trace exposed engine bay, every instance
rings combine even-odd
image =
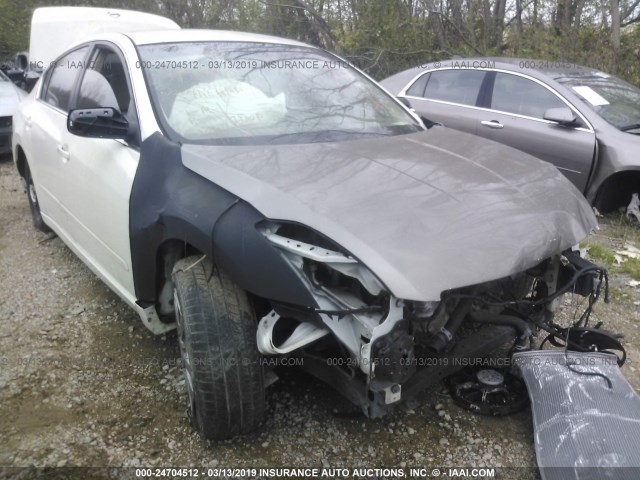
[[[430,301],[417,301],[395,298],[369,269],[329,240],[312,231],[293,224],[269,222],[260,226],[260,231],[282,254],[294,268],[316,300],[319,308],[309,309],[271,302],[271,310],[259,320],[257,335],[258,348],[263,355],[280,355],[302,357],[305,370],[330,384],[362,409],[371,418],[383,415],[402,400],[410,400],[426,388],[500,349],[505,350],[503,356],[510,360],[512,353],[535,349],[534,338],[542,330],[548,334],[545,340],[557,345],[569,345],[573,350],[590,351],[594,344],[579,340],[585,331],[599,330],[587,327],[591,312],[602,291],[608,302],[608,279],[606,270],[581,258],[578,250],[568,250],[545,260],[519,274],[474,285],[442,291],[441,298]],[[554,314],[565,292],[587,298],[585,311],[569,328],[554,323]]]

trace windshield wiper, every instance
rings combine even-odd
[[[640,129],[640,123],[636,124],[633,124],[622,127],[620,127],[620,130],[624,132],[632,130]]]

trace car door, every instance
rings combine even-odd
[[[68,212],[64,205],[69,201],[64,199],[69,193],[67,189],[65,165],[69,159],[65,138],[67,133],[66,120],[71,104],[73,91],[81,70],[78,66],[82,64],[89,51],[89,46],[83,46],[59,58],[46,73],[37,99],[25,113],[25,128],[30,131],[28,148],[28,159],[38,196],[38,201],[45,222],[63,236],[68,228]]]
[[[69,215],[68,232],[80,254],[101,273],[104,279],[118,290],[134,298],[134,294],[129,231],[129,198],[139,159],[139,136],[137,132],[137,114],[126,62],[123,55],[115,46],[108,44],[95,44],[92,49],[86,66],[78,82],[77,93],[74,107],[82,109],[105,107],[117,108],[127,119],[131,127],[131,134],[127,141],[76,136],[66,131],[63,137],[69,160],[60,165],[64,179],[64,186],[67,192],[64,203]]]
[[[524,151],[553,164],[583,192],[589,177],[595,151],[595,133],[577,114],[574,108],[558,94],[542,83],[518,74],[502,72],[496,72],[490,96],[487,101],[489,109],[484,111],[477,130],[477,134]],[[578,119],[574,126],[565,126],[543,119],[544,113],[550,108],[567,108],[571,108]]]
[[[475,134],[481,113],[475,107],[481,91],[486,72],[482,70],[445,69],[427,72],[415,80],[401,95],[407,98],[418,115],[443,124],[448,127]]]

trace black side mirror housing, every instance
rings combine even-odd
[[[25,71],[27,70],[29,66],[28,61],[28,52],[20,52],[15,55],[15,62],[16,68]]]
[[[444,126],[443,124],[439,122],[433,121],[423,116],[419,117],[427,129],[431,129],[435,126]]]
[[[396,99],[408,108],[411,109],[412,107],[410,101],[406,98],[405,97],[397,96]]]
[[[124,140],[129,136],[130,130],[128,120],[117,110],[110,107],[103,108],[81,109],[70,110],[67,119],[67,128],[70,133],[80,136],[93,138],[120,139]]]

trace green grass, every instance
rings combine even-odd
[[[615,259],[614,257],[615,253],[602,245],[591,242],[581,242],[579,247],[588,249],[587,256],[594,262],[604,267],[613,272],[626,274],[636,280],[640,280],[640,260],[628,258],[619,265],[614,265]],[[627,257],[622,256],[623,259]]]
[[[593,261],[609,269],[613,266],[615,260],[613,252],[609,250],[605,247],[599,244],[591,242],[581,242],[579,247],[588,249],[587,256]]]
[[[635,220],[631,220],[625,215],[618,213],[610,213],[599,219],[599,223],[601,228],[601,233],[605,235],[638,245],[640,245],[640,227]]]
[[[610,299],[614,301],[620,301],[629,297],[629,294],[620,289],[610,285],[609,289]]]
[[[640,260],[634,259],[630,259],[625,262],[619,267],[621,271],[629,275],[636,280],[640,280]]]

